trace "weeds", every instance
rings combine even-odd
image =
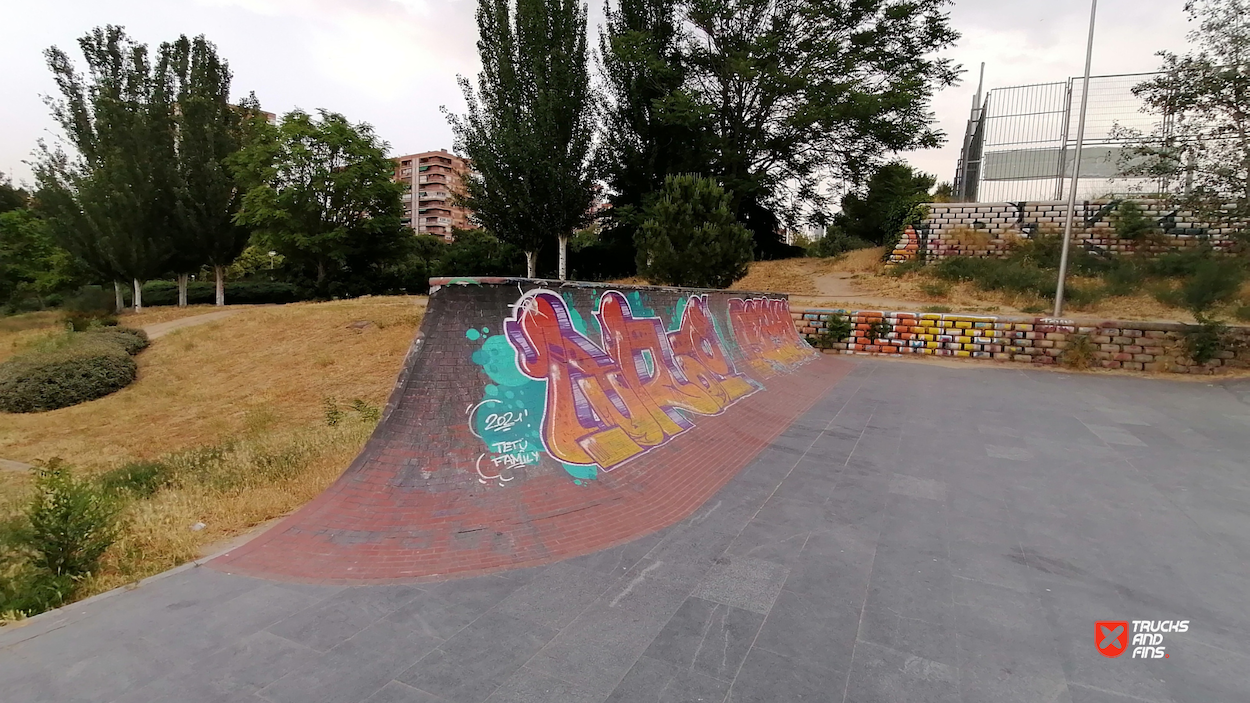
[[[865,334],[866,337],[870,343],[874,343],[879,339],[886,338],[893,328],[892,324],[888,321],[884,319],[879,319],[869,324]]]
[[[937,281],[925,281],[920,284],[920,289],[923,294],[932,298],[945,298],[950,292],[952,286],[948,283]]]
[[[922,312],[929,313],[948,313],[952,312],[952,308],[944,305],[932,305],[930,306],[926,306],[922,308]]]
[[[1059,358],[1060,363],[1067,368],[1080,370],[1087,369],[1095,359],[1098,348],[1087,335],[1076,335],[1071,339]]]
[[[324,418],[327,426],[333,427],[339,424],[344,418],[344,413],[339,407],[335,398],[331,396],[325,396],[322,401]]]
[[[1184,334],[1184,347],[1189,357],[1198,365],[1203,365],[1215,358],[1229,346],[1229,336],[1227,326],[1217,320],[1198,315],[1198,324],[1190,326]]]
[[[376,423],[380,418],[380,410],[377,406],[372,405],[361,399],[357,398],[352,401],[352,410],[356,412],[364,422]]]

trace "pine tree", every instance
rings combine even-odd
[[[656,284],[719,288],[727,287],[746,274],[752,257],[752,238],[750,232],[736,221],[727,193],[713,180],[690,174],[667,177],[657,198],[644,210],[644,220],[637,236],[637,263],[639,274]]]
[[[459,150],[471,160],[474,171],[468,176],[462,202],[474,211],[477,222],[500,239],[525,251],[528,276],[536,276],[537,254],[553,236],[560,246],[560,278],[565,277],[567,241],[574,231],[588,222],[593,195],[590,169],[590,151],[595,118],[587,64],[586,9],[574,0],[517,0],[514,11],[509,0],[480,0],[477,12],[479,34],[478,48],[483,66],[476,91],[466,78],[459,79],[469,108],[465,116],[449,116]]]

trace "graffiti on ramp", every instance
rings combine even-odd
[[[484,444],[474,466],[480,483],[504,486],[515,481],[525,467],[536,467],[546,458],[562,467],[576,484],[592,479],[661,446],[697,425],[697,418],[722,414],[739,401],[762,389],[770,376],[789,372],[818,355],[796,333],[785,298],[731,298],[727,303],[724,325],[718,324],[706,294],[692,294],[678,301],[667,325],[662,316],[644,306],[639,296],[608,289],[597,296],[588,321],[562,293],[538,287],[521,294],[493,336],[488,328],[467,330],[466,336],[482,343],[472,358],[488,378],[481,401],[466,408],[471,432]]]

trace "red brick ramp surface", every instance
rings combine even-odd
[[[434,279],[426,314],[377,430],[344,475],[315,500],[257,538],[209,562],[217,570],[282,580],[328,583],[368,583],[426,580],[538,565],[611,547],[663,528],[689,516],[841,378],[851,365],[813,352],[794,330],[785,296],[651,287],[607,287],[520,279]]]

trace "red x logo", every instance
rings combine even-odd
[[[1107,657],[1112,658],[1120,656],[1128,646],[1129,636],[1129,623],[1125,621],[1097,621],[1096,626],[1096,643],[1099,653]]]

